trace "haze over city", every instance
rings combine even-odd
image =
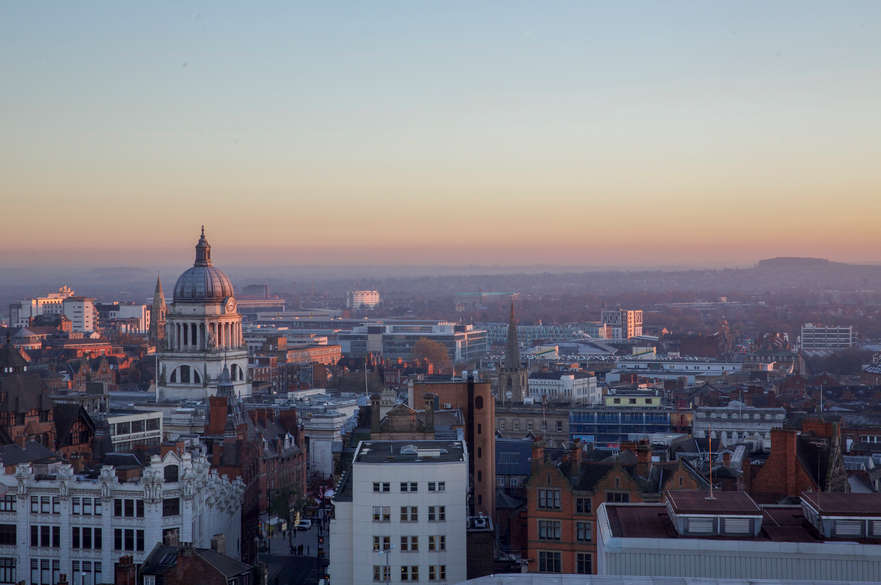
[[[0,266],[49,263],[184,265],[194,232],[204,222],[228,264],[321,264],[653,266],[744,266],[770,256],[817,256],[843,261],[877,263],[881,246],[881,184],[878,100],[881,95],[881,3],[856,1],[843,6],[823,2],[645,3],[344,3],[317,5],[187,2],[122,5],[108,2],[20,3],[0,8],[0,65],[5,73],[0,112],[0,165],[4,239]]]

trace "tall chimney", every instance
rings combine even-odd
[[[371,404],[371,432],[378,433],[380,430],[380,424],[381,418],[380,414],[381,402],[381,398],[377,393],[370,396]]]
[[[424,401],[425,425],[427,432],[434,432],[434,400],[436,395],[432,393],[426,393],[423,397]]]

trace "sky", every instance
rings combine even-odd
[[[548,264],[596,266],[742,265],[778,255],[818,256],[845,261],[881,263],[881,2],[635,2],[83,2],[0,2],[0,199],[1,267],[40,262],[122,265],[190,262],[200,225],[205,224],[217,264]]]

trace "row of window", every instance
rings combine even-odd
[[[548,520],[538,519],[538,538],[541,540],[561,540],[561,521],[557,520]],[[592,525],[590,521],[575,522],[576,528],[576,542],[590,542],[592,533]]]
[[[102,529],[98,527],[75,527],[72,527],[71,547],[74,549],[89,549],[100,550],[103,548],[102,533]]]
[[[400,482],[399,487],[399,491],[402,493],[414,493],[418,491],[418,482]],[[390,482],[373,482],[373,492],[380,493],[386,493],[390,492]],[[445,492],[445,482],[441,481],[442,482],[427,482],[427,488],[429,492]]]
[[[513,419],[512,424],[512,431],[521,431],[520,419]],[[555,422],[555,431],[559,433],[564,432],[563,422],[560,419]],[[499,420],[497,424],[497,429],[501,432],[505,432],[506,420]],[[534,422],[530,420],[526,422],[525,431],[534,431]],[[540,424],[541,430],[546,431],[548,430],[548,421],[542,420]]]
[[[372,506],[372,513],[373,522],[390,522],[391,514],[391,506]],[[407,522],[409,523],[418,522],[418,507],[414,506],[400,506],[400,522]],[[445,506],[429,506],[427,518],[428,522],[445,522],[446,518],[445,510]]]
[[[53,585],[59,582],[60,564],[59,559],[31,559],[30,568],[30,584],[35,585]],[[98,561],[72,561],[71,569],[71,575],[75,576],[75,581],[68,581],[77,585],[92,585],[103,582],[102,573],[102,563]],[[0,558],[0,584],[17,583],[17,558]]]
[[[56,496],[31,496],[30,501],[30,509],[31,513],[43,514],[54,514],[56,515],[61,513],[61,499]],[[72,497],[72,515],[102,515],[102,503],[100,498],[82,497]],[[15,496],[5,496],[0,502],[0,511],[15,511]],[[140,517],[143,517],[143,502],[139,501],[141,508],[141,513]],[[132,502],[135,500],[127,500],[126,501]],[[121,500],[116,500],[117,504]]]
[[[417,582],[420,580],[420,573],[418,565],[402,565],[400,568],[400,581]],[[384,565],[373,565],[373,581],[378,582],[391,582],[391,567]],[[428,565],[428,581],[446,581],[446,565]]]
[[[548,488],[539,488],[537,491],[538,498],[537,507],[544,510],[561,510],[561,493],[560,489]],[[592,514],[592,500],[588,497],[576,497],[576,513],[581,514]],[[605,493],[607,503],[629,503],[630,494],[627,492],[615,492],[609,491]],[[619,487],[619,481],[616,477],[616,487]]]
[[[562,554],[558,551],[539,551],[539,572],[550,573],[562,573]],[[592,574],[592,553],[576,553],[576,563],[575,572],[579,574]]]
[[[405,552],[417,552],[419,549],[419,536],[400,536],[400,551]],[[440,552],[446,550],[446,535],[430,535],[428,538],[428,552]],[[373,536],[373,551],[376,552],[391,550],[391,536]]]

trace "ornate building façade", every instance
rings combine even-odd
[[[250,395],[251,385],[248,379],[248,352],[242,335],[242,319],[236,309],[233,286],[225,273],[212,265],[211,247],[206,240],[203,227],[196,249],[195,264],[179,276],[174,288],[172,303],[166,315],[165,338],[158,356],[159,366],[159,383],[157,387],[157,400],[169,401],[191,399],[201,400],[218,394],[218,384],[222,374],[229,379],[221,386],[239,397]]]

